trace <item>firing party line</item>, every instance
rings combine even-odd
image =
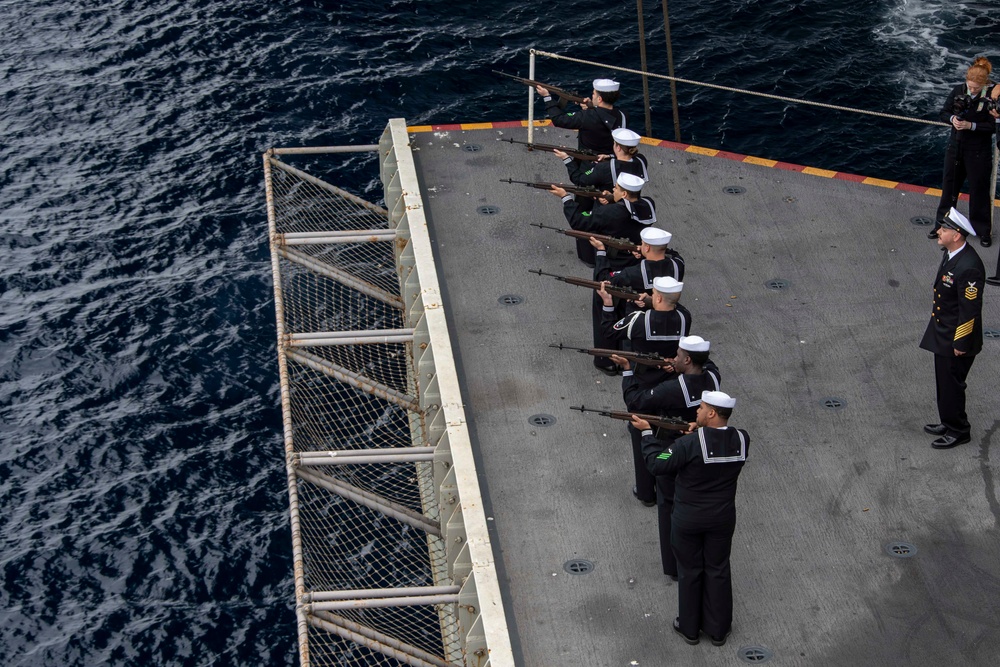
[[[560,199],[569,230],[535,222],[536,226],[575,237],[578,258],[592,270],[592,278],[554,275],[537,268],[534,273],[592,289],[592,349],[557,345],[591,355],[595,369],[610,376],[622,375],[623,411],[573,406],[577,410],[625,421],[631,446],[634,474],[632,493],[643,506],[657,508],[661,565],[665,576],[678,583],[678,614],[672,627],[688,644],[698,644],[702,632],[717,646],[724,645],[731,631],[733,607],[729,560],[734,529],[737,479],[747,457],[749,434],[727,425],[737,400],[722,391],[720,370],[710,357],[711,341],[692,333],[692,315],[680,301],[684,286],[685,260],[671,245],[673,234],[657,226],[656,203],[642,192],[651,177],[648,159],[639,152],[640,135],[628,128],[628,115],[616,106],[620,85],[615,80],[595,79],[591,95],[582,98],[536,81],[517,79],[536,88],[555,127],[578,130],[577,148],[527,143],[529,149],[551,152],[565,163],[569,184],[504,180],[546,190]],[[570,101],[581,105],[578,111],[567,110]]]

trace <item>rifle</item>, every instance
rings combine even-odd
[[[549,347],[556,348],[562,350],[575,350],[581,353],[589,354],[592,356],[609,358],[612,354],[625,358],[632,364],[643,365],[657,367],[669,366],[672,368],[673,359],[667,359],[651,353],[647,353],[597,348],[586,348],[570,346],[561,343],[557,344],[550,344]]]
[[[633,252],[639,252],[640,246],[625,238],[612,237],[612,236],[586,232],[578,230],[566,229],[546,225],[542,223],[530,223],[531,225],[544,229],[551,229],[565,235],[579,239],[588,240],[592,237],[601,242],[608,248]]]
[[[509,179],[500,179],[500,182],[512,184],[521,184],[538,189],[548,190],[555,186],[563,189],[569,194],[594,198],[605,197],[611,197],[612,193],[589,187],[582,187],[573,185],[550,182],[533,182]]]
[[[565,283],[578,286],[587,287],[596,291],[601,289],[602,283],[598,281],[575,277],[562,276],[555,274],[545,272],[540,270],[529,270],[529,272],[537,274],[541,276],[549,276]],[[604,290],[613,297],[627,300],[648,299],[648,295],[642,292],[638,292],[628,287],[617,286],[608,284]]]
[[[576,103],[587,108],[585,98],[575,95],[563,89],[536,80],[528,79],[509,74],[495,70],[491,70],[496,74],[507,77],[525,85],[533,87],[540,86],[548,90],[550,94],[570,102]]]
[[[530,150],[537,150],[550,152],[561,151],[566,153],[571,157],[583,161],[595,161],[599,160],[599,155],[597,152],[584,148],[575,149],[567,147],[528,142],[516,140],[512,138],[498,140],[516,144],[525,145]]]
[[[687,421],[674,417],[651,415],[624,411],[602,410],[591,409],[583,406],[571,406],[570,409],[579,411],[583,413],[596,413],[606,417],[623,421],[631,421],[633,415],[648,422],[651,427],[662,430],[683,431],[687,431],[690,425]]]

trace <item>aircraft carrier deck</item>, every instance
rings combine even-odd
[[[752,448],[740,482],[737,527],[733,545],[734,628],[726,647],[688,646],[669,629],[676,612],[676,586],[660,572],[655,511],[633,499],[630,451],[623,423],[570,411],[570,404],[621,409],[620,380],[597,373],[588,356],[548,348],[551,343],[591,345],[590,291],[528,273],[531,268],[590,278],[569,237],[529,226],[530,221],[566,226],[557,197],[498,179],[567,181],[564,167],[555,156],[496,141],[527,136],[521,123],[409,128],[441,280],[518,663],[536,666],[727,665],[768,662],[779,665],[988,665],[1000,656],[1000,512],[992,448],[998,428],[994,382],[1000,373],[996,352],[1000,339],[989,338],[970,375],[968,393],[973,442],[950,450],[934,451],[921,426],[937,421],[931,355],[917,348],[930,311],[932,283],[940,252],[916,218],[932,216],[938,199],[934,191],[672,144],[644,145],[659,222],[688,263],[683,300],[693,315],[693,332],[709,339],[727,391],[739,399],[732,423],[750,431]],[[984,320],[989,334],[1000,328],[1000,294],[986,290]],[[575,146],[573,133],[549,127],[536,129],[535,141]],[[593,570],[570,575],[563,566],[573,560],[590,561]],[[975,244],[989,271],[996,262],[996,249],[984,250]],[[535,414],[555,417],[548,427],[528,423]],[[912,552],[895,558],[888,547],[897,543]],[[510,294],[524,299],[512,306],[499,302]]]

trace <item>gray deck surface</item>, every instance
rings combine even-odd
[[[502,137],[526,138],[526,129],[411,134],[449,316],[517,655],[524,666],[739,665],[739,647],[765,645],[775,665],[1000,665],[1000,507],[994,475],[1000,451],[990,451],[998,429],[996,386],[1000,340],[988,340],[970,375],[968,395],[973,442],[951,450],[933,451],[921,425],[936,421],[931,354],[917,348],[928,317],[939,250],[909,218],[933,215],[936,198],[647,146],[652,181],[645,191],[657,201],[659,222],[688,263],[683,302],[693,314],[693,332],[709,339],[727,391],[739,399],[732,422],[751,433],[750,456],[741,478],[732,558],[735,604],[733,633],[726,647],[687,646],[669,629],[676,612],[676,586],[660,573],[655,511],[634,501],[629,446],[623,423],[570,411],[570,404],[621,409],[620,380],[595,372],[590,357],[546,347],[553,342],[590,346],[590,291],[526,272],[534,268],[590,278],[568,237],[528,226],[533,220],[566,227],[557,197],[497,180],[504,177],[566,181],[565,168],[554,156],[495,141]],[[986,289],[985,327],[1000,330],[1000,289]],[[919,553],[906,560],[889,557],[884,547],[894,539],[914,543]],[[573,133],[551,128],[537,133],[536,141],[576,145]],[[593,573],[572,577],[562,564],[576,557],[596,562]],[[556,416],[553,427],[535,428],[526,420],[538,412]],[[820,406],[825,396],[845,399],[847,408],[836,412]],[[496,299],[509,292],[526,298],[519,306],[500,306]],[[991,273],[997,252],[974,244]],[[790,289],[778,292],[764,288],[775,277],[790,281]],[[483,204],[501,207],[498,216],[476,214]],[[747,188],[742,196],[722,193],[729,184]],[[465,143],[480,144],[480,152],[462,152]]]

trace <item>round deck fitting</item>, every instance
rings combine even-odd
[[[466,144],[462,146],[462,150],[466,152],[478,152],[482,150],[482,146],[475,144]]]
[[[574,575],[582,575],[590,573],[595,567],[594,563],[588,560],[582,559],[576,559],[565,562],[562,568],[568,573]]]
[[[740,186],[727,186],[722,189],[727,194],[734,195],[738,195],[746,193],[746,189]]]
[[[885,548],[887,553],[891,556],[898,558],[912,558],[917,552],[917,547],[911,543],[900,541],[894,541],[887,544]]]
[[[483,215],[497,215],[500,211],[500,207],[493,205],[487,205],[485,206],[481,206],[476,209],[478,214]]]
[[[912,225],[924,227],[932,225],[934,220],[925,216],[916,216],[909,219]]]
[[[824,408],[830,410],[841,410],[847,407],[847,401],[837,397],[825,397],[820,400],[820,405]]]
[[[762,664],[769,661],[773,656],[773,652],[769,649],[763,646],[753,645],[741,647],[737,653],[740,660],[746,663],[757,664]]]
[[[539,427],[548,427],[552,425],[556,422],[556,418],[554,416],[546,414],[536,414],[528,418],[529,424]]]
[[[522,296],[513,294],[506,294],[498,298],[498,302],[503,305],[509,306],[513,305],[517,305],[523,303],[524,299]]]
[[[984,338],[992,339],[996,339],[1000,338],[1000,330],[992,329],[986,329],[983,333]]]
[[[772,279],[765,282],[764,285],[767,289],[775,291],[781,291],[786,289],[790,287],[790,282],[784,279],[776,278],[777,279]]]

